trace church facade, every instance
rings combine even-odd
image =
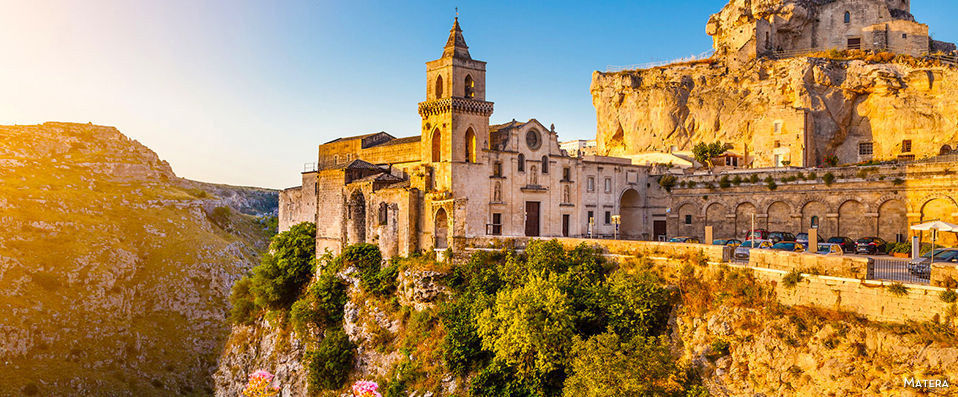
[[[279,213],[280,231],[306,220],[317,224],[317,250],[337,253],[346,245],[364,242],[378,244],[386,257],[431,250],[462,249],[471,239],[532,236],[553,237],[615,237],[634,239],[654,239],[665,236],[666,212],[654,179],[650,179],[648,166],[633,165],[629,159],[571,153],[561,148],[554,126],[547,127],[536,119],[490,124],[495,105],[486,98],[486,63],[472,58],[457,19],[439,59],[426,63],[426,99],[417,106],[422,120],[421,131],[413,136],[398,138],[383,132],[341,138],[319,145],[316,165],[302,172],[302,185],[281,191]]]

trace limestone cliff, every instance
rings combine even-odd
[[[737,151],[748,151],[752,158],[767,162],[775,141],[781,140],[783,145],[794,143],[796,153],[805,145],[809,150],[807,165],[818,165],[826,155],[835,154],[844,164],[873,159],[859,157],[859,143],[873,142],[874,159],[891,159],[903,153],[923,157],[938,154],[944,145],[954,148],[958,135],[958,70],[949,67],[925,65],[920,62],[873,63],[866,60],[841,60],[801,57],[782,60],[757,59],[742,67],[729,68],[719,60],[614,73],[594,72],[591,90],[597,118],[597,143],[600,154],[624,155],[667,150],[672,146],[687,150],[697,142],[721,141],[734,143]],[[802,165],[802,154],[792,154],[792,165]],[[903,140],[912,140],[911,151],[903,150]]]
[[[255,214],[275,212],[276,191],[213,185],[176,178],[168,164],[147,148],[111,127],[65,123],[47,123],[33,126],[0,126],[0,360],[4,363],[0,386],[1,395],[158,395],[211,393],[210,375],[229,330],[224,317],[231,284],[256,262],[259,251],[265,249],[267,233]]]

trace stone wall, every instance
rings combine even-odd
[[[958,288],[958,268],[955,264],[943,263],[936,263],[932,265],[931,273],[930,284],[934,286],[949,288]]]
[[[749,266],[763,268],[781,270],[787,272],[796,271],[830,276],[860,279],[866,279],[873,274],[872,260],[864,257],[850,256],[836,256],[764,250],[751,250],[749,257]]]
[[[776,284],[776,298],[783,304],[789,305],[810,306],[833,310],[857,313],[871,320],[901,323],[908,321],[931,321],[944,318],[950,304],[942,301],[938,295],[945,289],[938,287],[915,285],[906,285],[907,291],[902,297],[889,291],[890,282],[863,280],[806,274],[798,284],[790,288],[781,283],[786,273],[779,270],[752,268],[756,277]]]

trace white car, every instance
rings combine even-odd
[[[750,251],[752,248],[761,249],[768,249],[772,247],[772,242],[769,240],[762,240],[754,239],[752,240],[747,240],[737,247],[736,247],[734,252],[733,257],[738,260],[748,260],[750,255]]]

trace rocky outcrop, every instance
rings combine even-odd
[[[305,396],[307,391],[306,380],[307,373],[303,361],[306,346],[301,339],[286,327],[272,324],[264,318],[252,325],[242,325],[234,326],[219,361],[217,371],[212,375],[216,396],[228,397],[239,396],[247,383],[249,375],[257,370],[267,368],[275,375],[273,384],[280,386],[280,397]]]
[[[678,316],[673,327],[673,338],[680,342],[683,359],[696,364],[713,396],[795,395],[927,395],[950,395],[946,389],[907,387],[905,379],[953,382],[958,374],[958,349],[947,342],[935,341],[919,327],[898,328],[878,326],[833,313],[830,318],[801,309],[787,315],[771,316],[761,309],[721,306],[701,316]],[[715,341],[727,342],[727,352],[717,349]]]
[[[800,135],[808,129],[807,144],[811,166],[821,161],[825,155],[834,154],[847,163],[858,162],[858,143],[873,142],[874,159],[894,158],[903,152],[902,140],[912,140],[911,154],[919,158],[938,154],[944,145],[954,148],[958,135],[958,69],[939,66],[912,66],[901,63],[872,63],[861,60],[844,61],[803,57],[776,61],[764,59],[753,60],[746,68],[731,68],[718,61],[615,73],[594,72],[591,89],[597,119],[597,142],[599,154],[628,155],[651,151],[668,151],[672,146],[687,150],[698,142],[720,141],[734,143],[738,152],[749,150],[757,158],[757,150],[771,150],[775,120],[784,120],[788,135],[780,139],[806,140]]]
[[[5,374],[0,386],[1,395],[142,395],[205,394],[212,391],[210,375],[230,329],[223,315],[228,309],[227,298],[233,282],[255,264],[268,239],[265,230],[253,217],[242,215],[239,205],[212,219],[208,207],[231,206],[231,195],[275,203],[276,192],[243,188],[203,191],[202,184],[177,178],[168,164],[147,148],[111,127],[66,123],[49,123],[31,126],[0,126],[0,355]]]

